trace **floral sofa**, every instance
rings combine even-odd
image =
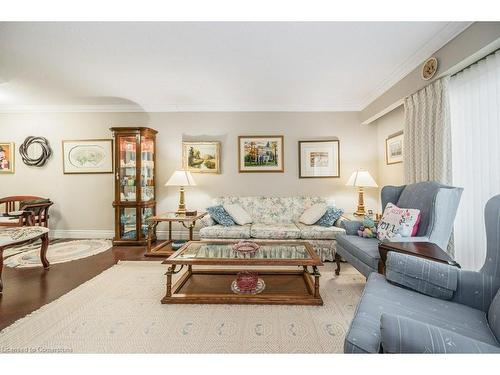
[[[214,199],[213,205],[239,204],[246,210],[253,220],[252,224],[228,226],[223,226],[215,223],[213,219],[208,215],[202,219],[202,227],[199,232],[201,240],[211,240],[215,239],[232,241],[246,239],[293,242],[298,241],[307,241],[312,245],[322,260],[334,261],[337,234],[345,233],[345,230],[337,226],[325,227],[317,225],[306,225],[299,222],[299,218],[305,210],[318,203],[327,203],[326,199],[319,197],[272,197],[252,196],[246,197],[229,196]]]

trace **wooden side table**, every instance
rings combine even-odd
[[[192,216],[179,215],[175,212],[168,212],[157,216],[150,217],[148,220],[148,226],[147,249],[145,256],[154,257],[167,257],[173,254],[174,252],[171,245],[173,241],[172,236],[172,222],[178,222],[185,228],[189,230],[189,241],[193,241],[193,230],[197,220],[203,218],[206,214],[206,212],[202,212]],[[156,228],[160,222],[168,222],[168,240],[164,241],[153,240],[156,239]]]
[[[392,251],[415,256],[451,265],[460,268],[460,265],[451,258],[445,251],[435,244],[430,242],[381,242],[379,246],[380,262],[379,260],[378,270],[380,274],[385,274],[385,266],[388,252]]]

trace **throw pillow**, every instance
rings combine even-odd
[[[19,210],[22,211],[29,207],[31,205],[33,205],[43,203],[49,203],[51,199],[37,199],[33,200],[21,201],[19,204]],[[35,216],[39,215],[42,209],[42,207],[36,207],[31,209]]]
[[[394,239],[400,237],[409,237],[413,236],[417,233],[420,220],[420,210],[416,209],[412,209],[400,208],[391,203],[388,203],[385,209],[382,217],[377,228],[377,237],[380,241]]]
[[[343,210],[332,206],[328,206],[326,211],[325,214],[314,224],[322,226],[327,227],[333,226],[334,224],[340,217],[343,213]]]
[[[249,224],[252,223],[252,219],[248,213],[239,204],[224,204],[223,207],[226,211],[232,218],[236,224],[241,225]]]
[[[299,223],[300,222],[307,225],[312,225],[315,223],[326,213],[327,209],[327,205],[325,204],[315,204],[309,208],[305,210],[299,219]]]
[[[235,223],[232,218],[225,210],[222,205],[218,205],[216,206],[209,207],[208,206],[207,211],[212,219],[219,224],[223,225],[224,226],[231,226],[235,225]]]

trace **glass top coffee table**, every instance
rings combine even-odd
[[[319,292],[319,282],[320,274],[317,267],[323,264],[311,245],[306,242],[257,242],[260,248],[253,253],[241,253],[233,249],[234,243],[211,241],[190,241],[162,263],[168,264],[166,294],[161,302],[167,304],[175,303],[192,304],[277,304],[300,305],[322,305],[323,301]],[[249,271],[257,274],[261,288],[260,292],[238,294],[233,287],[237,275],[242,271]],[[186,270],[178,279],[174,286],[172,283],[173,275],[181,272]]]

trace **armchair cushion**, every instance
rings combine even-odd
[[[423,323],[413,319],[387,314],[382,314],[380,323],[381,337],[381,344],[384,353],[440,353],[444,354],[459,353],[500,353],[500,347],[459,334],[450,330],[441,328],[430,324]]]
[[[499,345],[489,326],[485,312],[471,307],[450,301],[431,297],[411,290],[399,287],[388,282],[383,275],[374,272],[369,275],[366,286],[347,335],[344,348],[346,352],[361,352],[378,353],[381,338],[380,327],[380,321],[382,314],[392,314],[417,320],[441,328],[493,345]]]
[[[336,237],[337,243],[337,248],[340,255],[344,257],[343,250],[344,250],[352,256],[368,266],[373,270],[377,270],[380,257],[378,247],[379,241],[375,238],[367,238],[359,237],[357,234],[353,235],[347,235],[341,234]],[[351,259],[347,258],[347,259],[350,263]]]
[[[445,264],[417,257],[395,252],[389,252],[386,263],[386,277],[388,281],[433,297],[444,299],[451,299],[457,288],[458,268]]]
[[[500,290],[498,290],[489,308],[488,313],[488,319],[490,326],[498,341],[500,342]]]

